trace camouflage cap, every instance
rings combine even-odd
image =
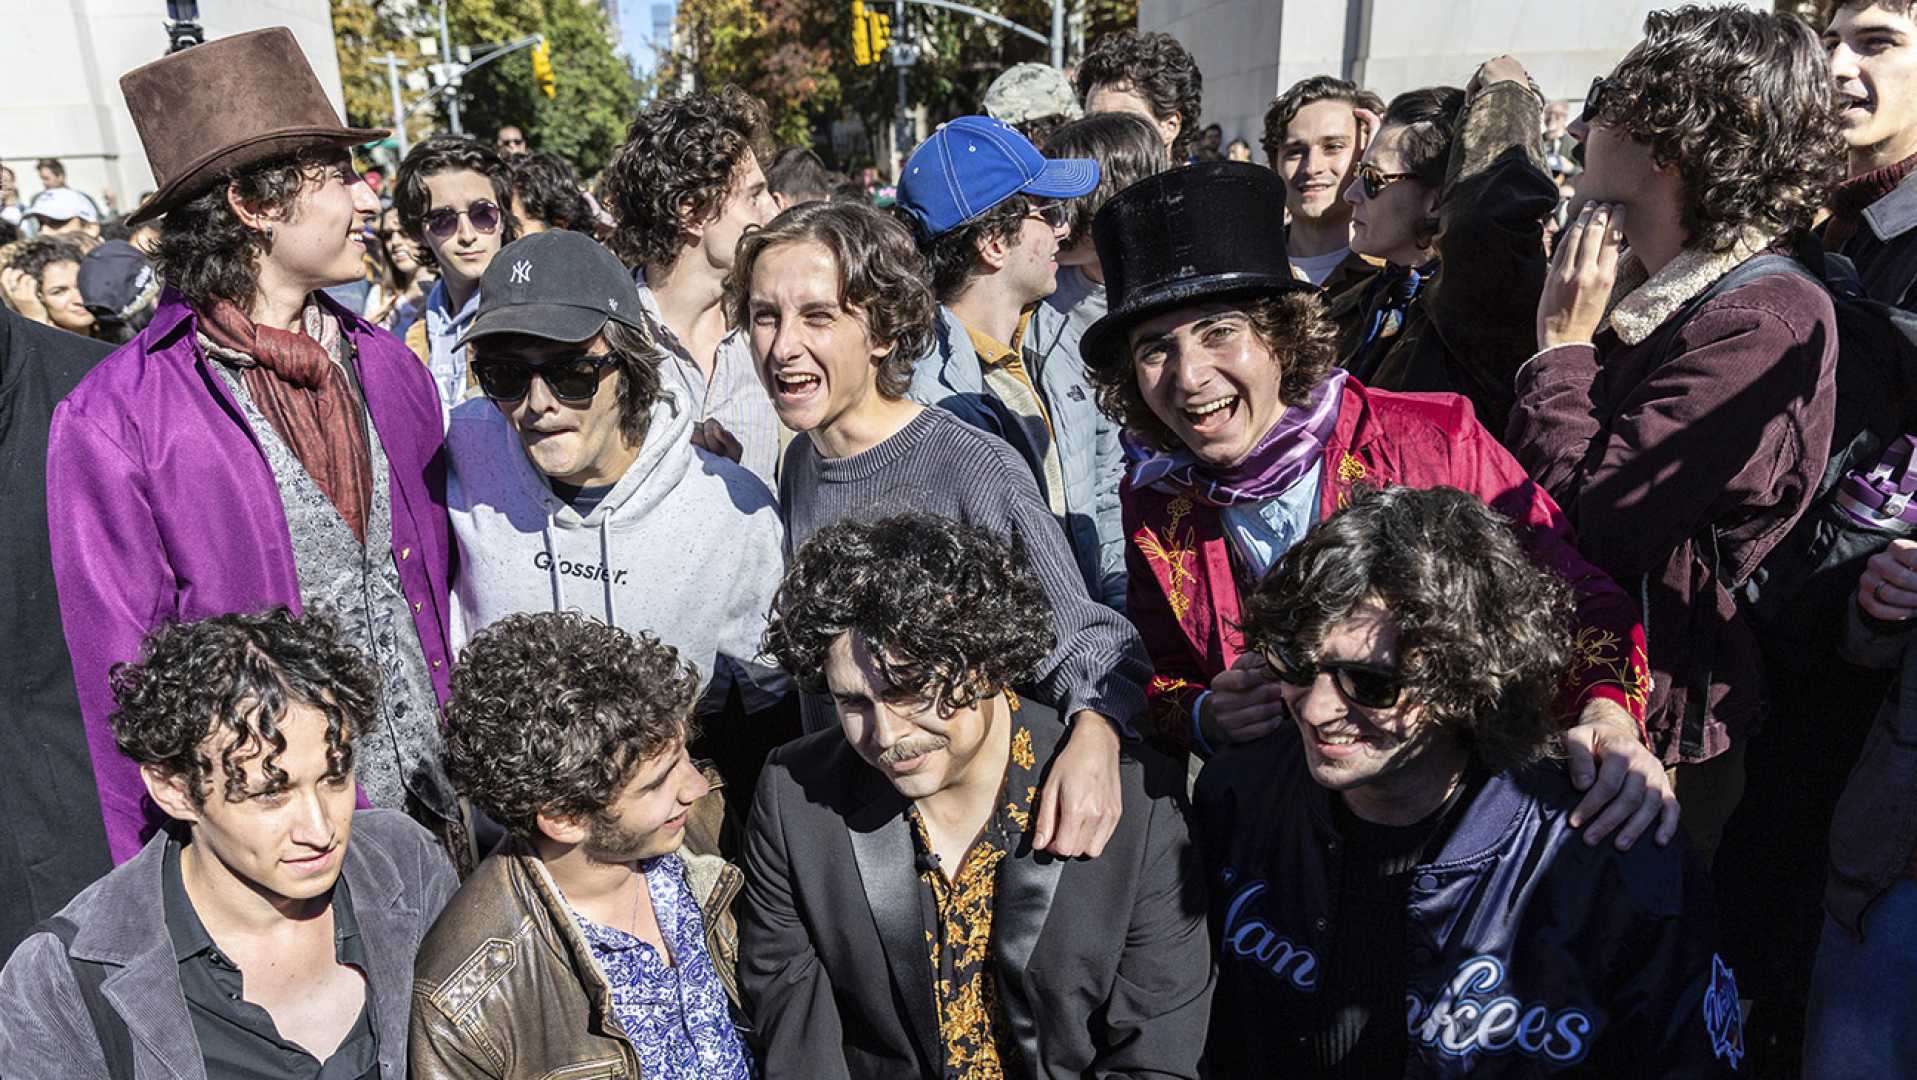
[[[1062,116],[1069,120],[1079,119],[1084,114],[1072,86],[1062,71],[1044,64],[1027,62],[1015,65],[996,78],[985,92],[983,104],[985,112],[993,118],[1014,125],[1051,116]]]

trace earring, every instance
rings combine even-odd
[[[273,226],[269,225],[264,228],[264,237],[270,243],[274,237],[274,231]]]

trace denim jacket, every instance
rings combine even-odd
[[[1046,407],[1064,479],[1065,530],[1089,593],[1095,599],[1122,612],[1125,595],[1124,539],[1118,487],[1124,468],[1118,426],[1099,411],[1078,352],[1078,340],[1089,320],[1072,316],[1073,309],[1091,297],[1081,294],[1076,302],[1064,303],[1064,296],[1050,299],[1034,310],[1022,351]],[[948,307],[941,307],[932,350],[917,363],[908,395],[916,401],[945,409],[973,426],[1003,438],[1025,459],[1042,486],[1045,446],[1031,446],[1009,410],[985,388],[979,360],[965,327]],[[1098,302],[1103,303],[1103,289],[1096,289]]]

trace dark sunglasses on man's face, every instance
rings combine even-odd
[[[518,361],[499,359],[482,359],[473,361],[473,371],[481,389],[491,400],[503,403],[517,402],[527,395],[533,377],[540,377],[555,398],[567,404],[581,404],[591,401],[597,393],[601,370],[614,359],[611,354],[597,355],[583,354],[578,356],[534,365]]]
[[[1577,121],[1587,127],[1597,120],[1602,111],[1602,99],[1611,84],[1606,77],[1601,76],[1594,79],[1588,91]]]
[[[1278,680],[1297,686],[1310,686],[1321,671],[1332,675],[1334,684],[1342,695],[1354,704],[1367,709],[1388,709],[1398,704],[1403,690],[1402,676],[1397,672],[1362,663],[1341,661],[1305,661],[1274,647],[1263,652],[1264,657]]]
[[[501,218],[499,207],[491,201],[481,200],[472,203],[463,211],[443,207],[432,210],[425,217],[426,226],[431,235],[442,240],[451,236],[457,231],[459,218],[463,212],[477,233],[491,235],[499,226]]]
[[[1370,199],[1375,199],[1392,184],[1400,180],[1414,177],[1416,173],[1386,173],[1370,163],[1364,163],[1359,166],[1357,177],[1366,197]]]

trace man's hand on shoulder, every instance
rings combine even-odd
[[[1657,822],[1655,842],[1663,847],[1675,836],[1679,823],[1679,803],[1662,762],[1641,741],[1636,722],[1620,705],[1605,698],[1589,701],[1580,714],[1578,723],[1562,735],[1573,785],[1586,795],[1570,815],[1573,827],[1582,827],[1584,843],[1595,846],[1615,831],[1617,850],[1629,850],[1651,824]]]
[[[1115,830],[1122,810],[1122,787],[1119,770],[1120,738],[1111,720],[1092,711],[1081,711],[1073,716],[1066,742],[1053,761],[1042,790],[1033,840],[1034,847],[1063,858],[1100,856]]]

